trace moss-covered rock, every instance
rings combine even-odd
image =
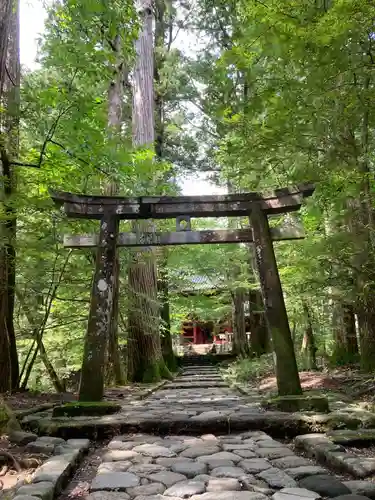
[[[0,397],[0,435],[7,434],[12,431],[16,431],[21,430],[20,425],[16,417],[11,410]]]
[[[121,405],[115,403],[109,402],[71,402],[54,408],[52,415],[54,418],[63,417],[90,416],[99,416],[112,414],[117,412],[121,410]]]
[[[334,430],[327,432],[327,436],[331,439],[332,442],[339,444],[348,444],[361,443],[362,445],[371,444],[375,443],[375,431],[374,427],[369,429],[360,429],[352,430],[346,429]]]
[[[287,412],[316,411],[326,413],[330,411],[328,401],[326,397],[322,396],[300,395],[294,396],[279,396],[262,402],[262,407],[268,410],[275,410]]]

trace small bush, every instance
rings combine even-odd
[[[227,367],[222,369],[222,373],[223,377],[232,382],[248,382],[249,380],[256,379],[274,372],[273,354],[265,354],[258,358],[239,358]]]

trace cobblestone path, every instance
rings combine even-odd
[[[218,416],[229,417],[235,413],[240,414],[255,412],[259,415],[261,411],[257,403],[251,403],[228,388],[214,367],[191,367],[185,369],[183,374],[144,401],[135,402],[131,414],[149,415],[151,419],[157,418],[176,421],[181,417],[181,427],[176,435],[169,434],[165,436],[136,433],[116,436],[109,443],[91,485],[87,500],[261,500],[312,500],[320,498],[336,498],[342,500],[360,500],[369,497],[375,499],[375,485],[370,481],[345,481],[308,459],[295,454],[292,447],[274,439],[260,428],[256,430],[222,434],[218,432],[213,423]],[[184,433],[183,421],[213,422],[210,432],[191,436],[191,428]]]

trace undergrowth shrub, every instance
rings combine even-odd
[[[221,369],[223,377],[233,382],[244,382],[261,377],[274,372],[273,353],[269,354],[265,354],[258,358],[239,358],[226,367]]]

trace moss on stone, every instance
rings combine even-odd
[[[327,432],[327,437],[329,437],[332,442],[339,444],[348,444],[361,443],[362,445],[367,444],[371,444],[375,442],[375,428],[369,429],[360,429],[352,430],[344,429],[334,430]]]
[[[277,410],[285,412],[316,411],[326,413],[330,411],[329,408],[328,399],[323,396],[299,395],[292,395],[288,396],[279,396],[262,402],[262,407],[268,410]]]
[[[5,434],[12,430],[20,430],[21,427],[17,419],[11,410],[1,398],[0,401],[0,435]]]
[[[54,407],[52,414],[53,418],[64,417],[87,416],[99,416],[112,414],[117,412],[121,410],[121,405],[116,403],[108,402],[71,402],[60,406]]]

